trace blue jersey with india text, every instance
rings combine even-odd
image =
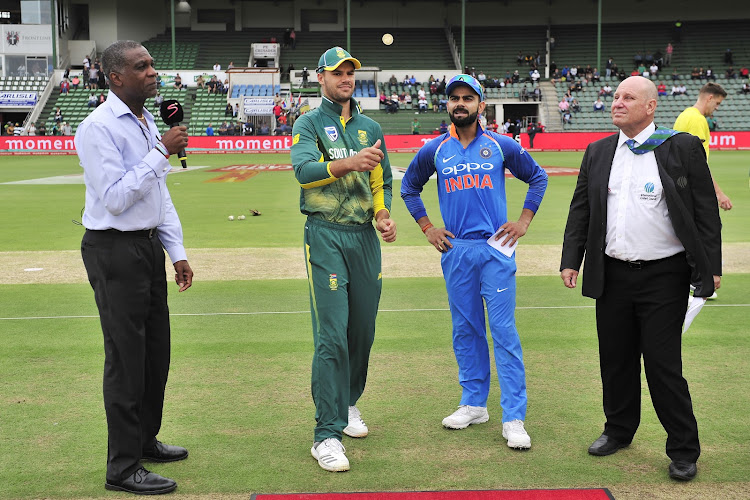
[[[536,213],[544,195],[548,180],[547,174],[529,154],[514,139],[484,130],[478,124],[476,138],[464,149],[456,133],[455,126],[451,125],[449,132],[430,141],[422,147],[410,164],[401,184],[401,196],[415,221],[427,215],[420,193],[432,174],[437,172],[437,182],[439,205],[445,228],[459,239],[487,239],[508,221],[505,185],[505,168],[514,176],[530,185],[522,208],[527,208]]]

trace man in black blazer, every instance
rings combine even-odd
[[[667,433],[666,453],[672,459],[668,473],[674,479],[691,480],[697,473],[696,462],[700,454],[697,425],[686,380],[682,376],[681,329],[687,306],[691,281],[696,285],[694,296],[707,298],[720,286],[721,264],[721,223],[705,152],[699,140],[692,135],[656,128],[653,122],[657,101],[656,86],[648,79],[636,76],[625,79],[618,87],[612,103],[612,120],[621,132],[589,145],[583,158],[566,225],[560,270],[564,286],[576,288],[579,269],[585,255],[583,295],[596,299],[596,320],[598,333],[604,409],[606,420],[603,434],[587,450],[593,455],[609,455],[630,444],[640,422],[640,358],[643,354],[646,377],[656,413]]]

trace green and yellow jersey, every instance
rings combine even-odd
[[[330,222],[349,225],[369,223],[377,212],[383,209],[390,211],[392,196],[392,174],[381,127],[372,119],[362,114],[358,104],[355,100],[351,100],[352,117],[347,121],[341,116],[342,106],[324,97],[320,107],[301,116],[294,122],[291,158],[296,178],[301,185],[300,206],[301,212]],[[372,146],[378,139],[382,140],[380,148],[385,155],[380,165],[370,172],[351,172],[340,178],[336,178],[331,174],[329,166],[331,162],[355,155],[363,148]]]
[[[673,129],[678,131],[685,132],[698,137],[701,141],[706,153],[706,157],[708,160],[709,152],[710,132],[706,118],[696,107],[689,107],[682,112],[675,121]]]

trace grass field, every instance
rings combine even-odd
[[[419,257],[391,273],[384,267],[384,288],[367,390],[359,404],[371,432],[365,440],[344,439],[353,469],[344,475],[323,472],[309,455],[315,411],[308,391],[312,346],[306,281],[300,279],[234,279],[261,254],[292,252],[299,260],[278,262],[279,270],[301,264],[302,217],[298,210],[298,188],[291,172],[264,172],[243,182],[206,183],[221,174],[198,168],[170,176],[169,187],[183,224],[188,255],[213,255],[215,259],[191,261],[197,276],[193,288],[182,295],[170,288],[173,335],[172,360],[161,440],[190,448],[188,461],[148,467],[179,482],[176,498],[248,498],[252,492],[428,490],[607,487],[620,499],[750,498],[750,391],[750,339],[747,334],[750,280],[750,191],[748,187],[749,152],[714,152],[711,156],[713,173],[736,207],[723,214],[723,239],[732,259],[717,300],[705,307],[683,340],[684,371],[690,387],[703,445],[697,480],[685,485],[673,482],[666,475],[665,434],[654,413],[644,380],[642,422],[632,446],[610,457],[590,457],[585,449],[600,434],[603,422],[593,302],[562,286],[556,273],[559,255],[536,263],[540,270],[524,274],[520,254],[559,247],[575,177],[551,177],[545,200],[519,250],[517,321],[524,348],[529,396],[527,426],[533,442],[530,452],[508,450],[502,438],[497,381],[490,394],[490,423],[460,431],[445,431],[439,421],[455,409],[460,396],[444,284],[434,265],[440,255],[424,250],[425,240],[396,194],[392,212],[399,225],[398,242],[384,248],[384,257],[413,249]],[[105,491],[106,427],[101,397],[102,341],[92,290],[80,277],[83,266],[76,255],[83,229],[70,221],[81,217],[83,184],[2,184],[8,182],[81,173],[76,157],[2,157],[0,169],[0,210],[3,215],[0,261],[5,271],[0,284],[0,498],[110,498],[122,496]],[[289,155],[194,155],[190,165],[289,164]],[[582,153],[538,153],[534,155],[542,165],[578,167]],[[508,181],[510,217],[518,216],[525,190],[522,182]],[[437,220],[435,187],[425,189],[428,212]],[[249,207],[264,215],[228,223],[227,215],[249,214]],[[406,167],[412,155],[393,154],[392,164]],[[44,269],[33,274],[17,267],[35,267],[36,258]]]

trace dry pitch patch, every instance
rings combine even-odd
[[[190,264],[195,273],[195,279],[207,281],[269,279],[307,279],[302,250],[297,248],[204,248],[200,249],[187,249]],[[34,251],[0,252],[0,267],[5,271],[0,277],[0,284],[43,284],[86,283],[87,279],[79,250],[64,251]],[[420,277],[441,277],[440,256],[434,248],[427,246],[383,246],[383,278]],[[519,248],[516,258],[519,276],[549,276],[558,275],[561,247],[557,245],[533,245]],[[740,273],[750,273],[750,243],[730,243],[724,245],[723,274]],[[168,262],[166,266],[168,274],[174,271]]]

